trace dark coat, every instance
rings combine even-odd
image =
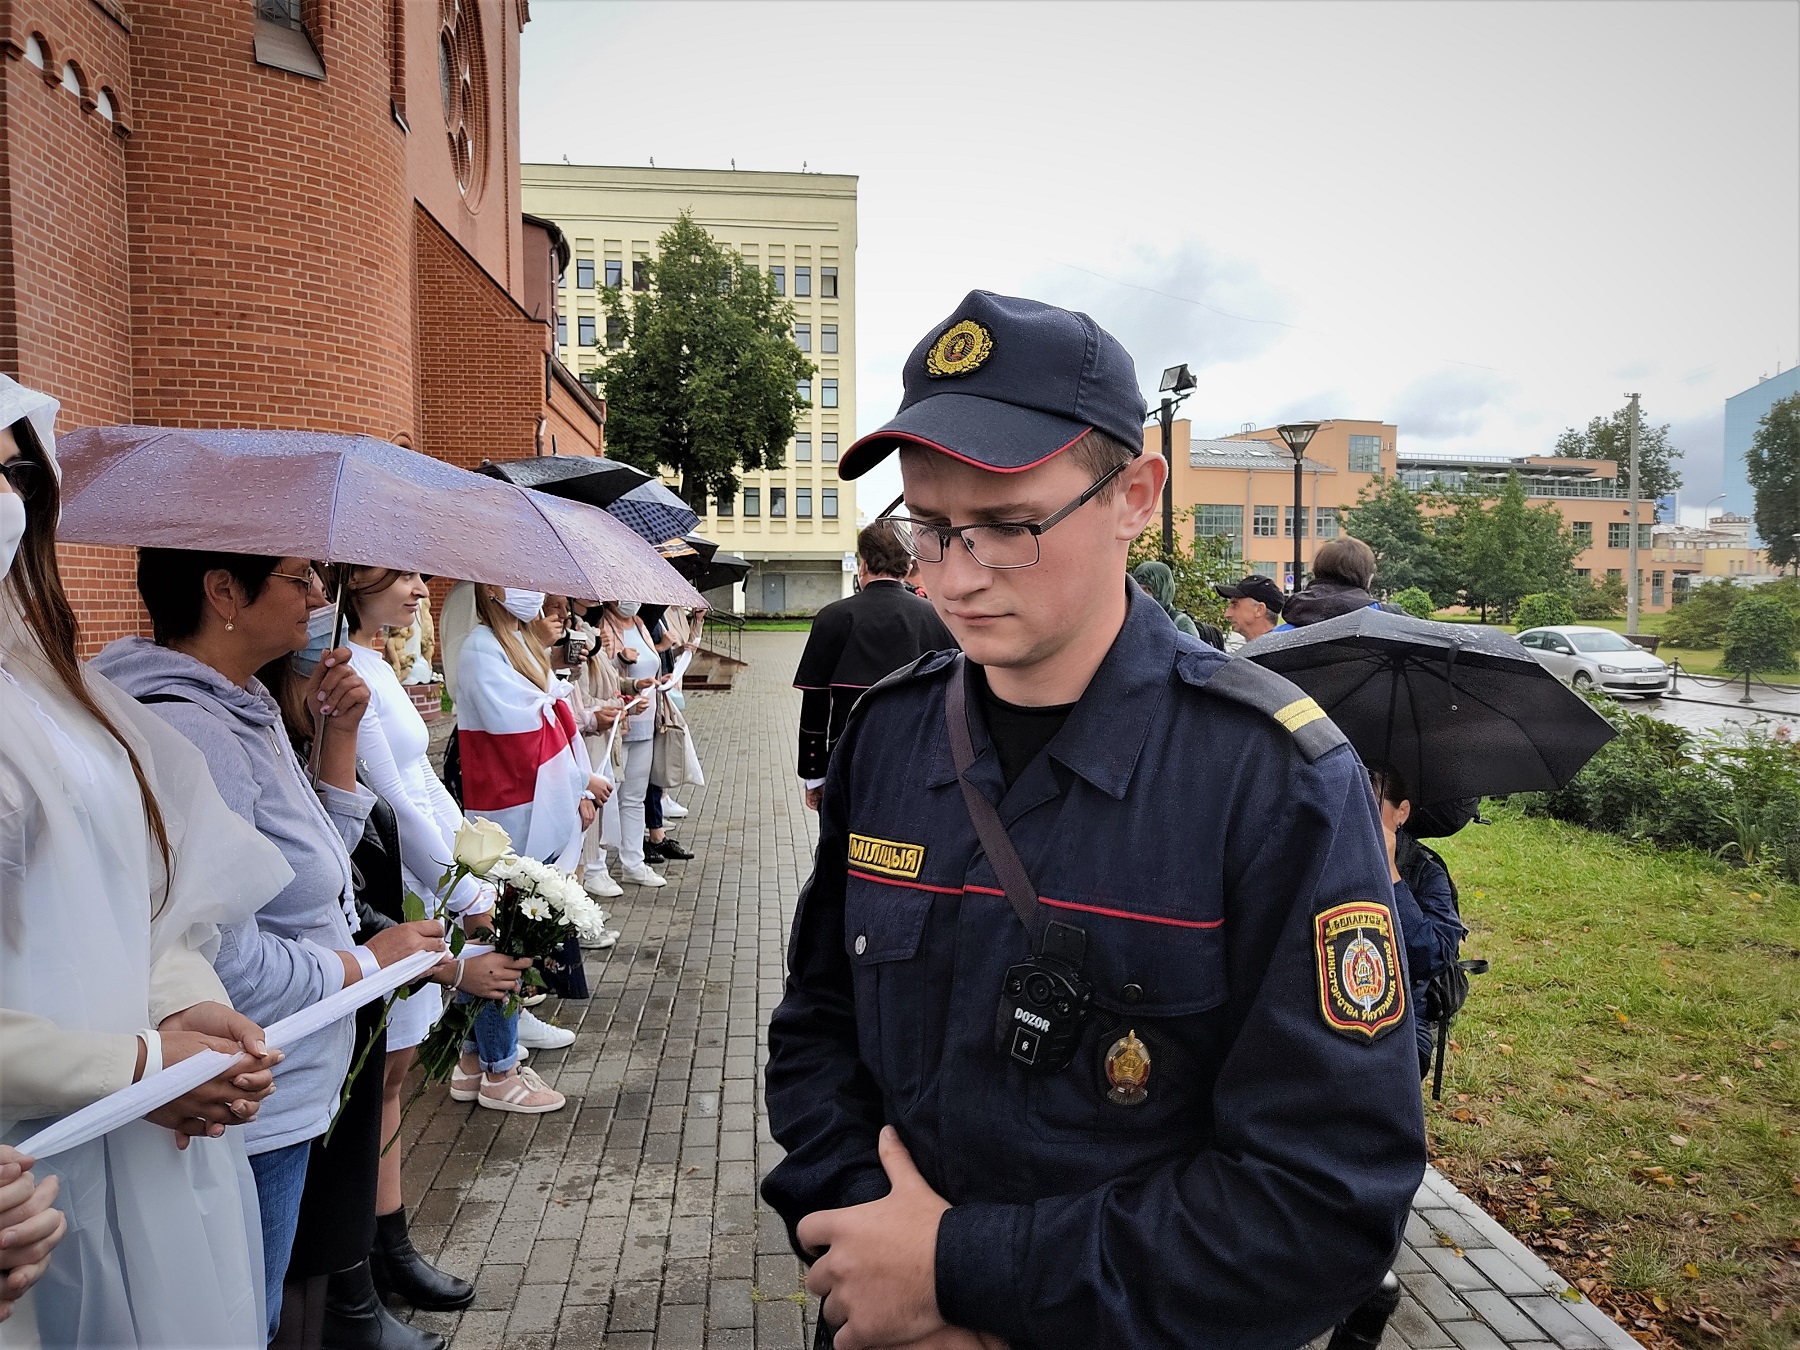
[[[1374,605],[1375,601],[1366,589],[1329,578],[1314,578],[1308,585],[1291,597],[1283,608],[1282,617],[1286,624],[1293,627],[1306,626]]]

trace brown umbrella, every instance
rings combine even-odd
[[[644,539],[603,510],[518,487],[370,437],[290,431],[197,430],[130,426],[76,430],[57,443],[64,472],[64,507],[58,535],[67,542],[304,557],[332,562],[387,567],[565,595],[704,607],[701,596]]]

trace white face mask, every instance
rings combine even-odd
[[[542,613],[545,596],[542,592],[515,589],[505,588],[502,604],[506,611],[522,623],[529,623]]]
[[[633,618],[638,614],[641,607],[640,602],[621,602],[615,602],[615,607],[621,616],[628,619]]]
[[[317,667],[330,644],[338,612],[333,606],[327,605],[310,612],[308,620],[308,645],[292,657],[294,664],[301,674],[309,676]]]
[[[16,494],[9,492],[0,496],[0,578],[4,578],[10,571],[26,527],[26,514],[23,500]]]

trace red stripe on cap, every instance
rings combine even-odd
[[[900,432],[878,432],[852,446],[840,459],[840,466],[860,449],[878,442],[888,441],[906,443],[933,450],[982,470],[1004,474],[1019,473],[1038,467],[1069,448],[1095,428],[1085,428],[1068,442],[1030,463],[1012,467],[1001,467],[985,463],[955,450],[912,433]]]

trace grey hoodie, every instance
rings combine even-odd
[[[345,980],[340,952],[354,947],[353,928],[342,897],[352,893],[352,871],[346,847],[358,841],[375,798],[359,785],[355,795],[323,784],[315,794],[282,728],[278,706],[259,681],[240,688],[209,665],[137,636],[114,641],[95,658],[92,666],[136,699],[160,694],[178,699],[148,705],[203,753],[224,802],[279,848],[296,876],[249,921],[223,930],[215,968],[235,1007],[264,1027],[339,990]],[[246,1149],[253,1155],[313,1139],[326,1130],[351,1061],[355,1019],[348,1018],[293,1045],[275,1071],[276,1090],[245,1130]]]

